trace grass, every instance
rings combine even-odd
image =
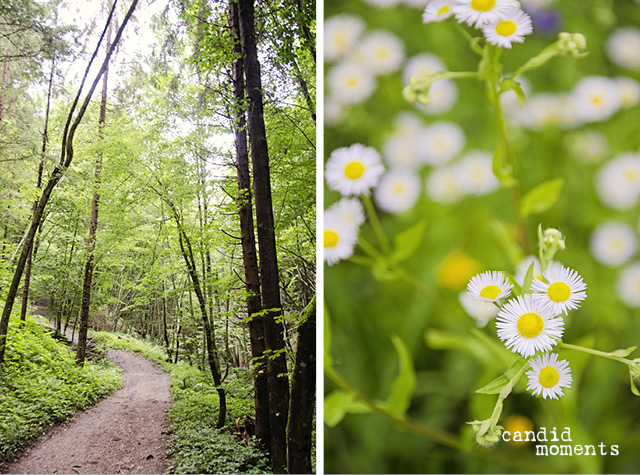
[[[75,364],[75,355],[63,344],[53,339],[49,333],[29,316],[24,327],[13,317],[8,330],[5,362],[0,373],[0,465],[4,464],[47,428],[56,423],[70,419],[79,410],[89,407],[108,394],[122,386],[122,375],[118,367],[104,360],[87,363],[82,368]]]

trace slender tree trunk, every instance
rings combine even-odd
[[[46,152],[48,141],[48,127],[52,86],[55,68],[55,60],[52,64],[49,80],[44,127],[42,137],[42,141],[41,158],[38,169],[37,182],[37,189],[42,189],[42,179]],[[22,304],[21,311],[21,321],[25,321],[26,317],[32,267],[33,251],[33,243],[31,243],[27,258],[23,288]],[[34,203],[32,215],[38,207],[38,199]]]
[[[10,61],[8,56],[5,56],[3,63],[2,84],[0,88],[0,128],[1,128],[4,116],[5,102],[7,86],[9,67]]]
[[[263,319],[261,315],[260,285],[253,219],[253,211],[248,149],[247,144],[244,72],[241,55],[240,34],[238,20],[238,4],[231,1],[230,10],[230,20],[232,28],[237,39],[234,43],[234,52],[236,59],[233,64],[234,110],[234,126],[238,191],[238,210],[240,221],[242,252],[245,282],[246,299],[252,359],[255,363],[253,368],[254,386],[255,422],[256,436],[264,448],[271,448],[270,432],[268,379],[266,369]]]
[[[261,75],[255,36],[254,0],[239,0],[239,21],[242,45],[242,52],[245,70],[247,95],[249,99],[248,125],[253,169],[256,216],[257,223],[262,307],[265,312],[263,323],[266,349],[270,354],[267,364],[269,395],[269,410],[270,414],[272,467],[275,473],[286,472],[286,434],[289,400],[289,390],[284,340],[282,323],[278,323],[282,314],[278,276],[278,270],[271,191],[268,148],[263,113]]]
[[[314,406],[316,387],[316,360],[315,356],[316,336],[316,301],[314,296],[310,303],[302,312],[298,329],[298,340],[291,387],[291,394],[287,432],[288,446],[287,459],[288,473],[293,474],[303,474],[312,473],[311,458]]]
[[[118,30],[114,44],[109,50],[87,94],[83,103],[74,120],[73,117],[82,92],[82,87],[89,73],[91,65],[97,55],[107,28],[103,31],[97,46],[87,67],[81,86],[71,107],[63,132],[60,161],[56,166],[43,190],[29,228],[25,237],[25,245],[21,251],[7,295],[0,322],[0,366],[4,361],[5,346],[9,320],[26,263],[29,248],[34,238],[53,190],[57,185],[72,162],[74,153],[73,140],[75,133],[88,107],[92,95],[98,83],[108,64],[114,49],[114,45],[117,44],[139,0],[133,0],[123,22]],[[109,24],[113,15],[117,0],[110,12],[107,22]]]
[[[90,310],[91,292],[95,262],[95,248],[97,225],[98,225],[99,203],[100,198],[99,191],[101,180],[102,158],[102,153],[99,151],[96,161],[94,191],[92,202],[88,237],[82,300],[80,323],[76,360],[79,365],[84,364],[86,351],[86,344]],[[102,140],[102,132],[106,119],[106,113],[108,82],[108,74],[109,70],[107,65],[103,75],[102,91],[98,125],[98,132],[99,140]],[[107,49],[109,51],[111,38],[112,24],[110,22],[107,33]]]

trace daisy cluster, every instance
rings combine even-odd
[[[518,79],[527,97],[526,104],[522,107],[512,90],[502,94],[501,99],[505,115],[509,118],[511,123],[528,130],[539,130],[554,126],[566,129],[574,129],[590,123],[606,121],[619,111],[631,108],[640,103],[640,83],[634,79],[622,76],[613,78],[602,76],[588,76],[580,79],[571,91],[564,93],[531,93],[531,87],[527,80],[521,76]]]
[[[328,94],[325,103],[325,118],[327,122],[339,122],[347,106],[363,102],[369,98],[376,88],[378,76],[392,73],[400,69],[405,59],[405,48],[403,42],[395,35],[384,29],[365,31],[366,25],[360,17],[350,14],[340,14],[326,19],[324,29],[324,51],[325,63],[334,63],[328,70],[327,76]]]
[[[577,272],[560,264],[552,262],[541,274],[540,278],[533,278],[528,288],[523,288],[522,295],[512,297],[513,285],[504,273],[497,271],[491,271],[478,274],[470,280],[467,289],[470,297],[480,301],[494,304],[499,307],[496,323],[497,335],[510,350],[525,357],[534,357],[529,360],[531,370],[526,373],[529,381],[528,388],[535,395],[541,394],[543,398],[557,398],[563,395],[563,389],[571,386],[572,380],[567,360],[558,360],[558,355],[550,352],[564,333],[564,321],[561,314],[568,315],[569,310],[577,309],[586,297],[586,284]]]
[[[422,17],[424,23],[441,22],[453,16],[460,23],[465,23],[480,30],[488,42],[499,47],[511,49],[513,42],[522,43],[525,36],[533,32],[532,19],[522,10],[519,2],[514,0],[431,0],[426,6]]]
[[[631,262],[637,257],[639,244],[640,221],[634,226],[619,218],[611,218],[597,226],[592,233],[590,241],[590,250],[596,261],[608,267],[620,269],[616,283],[616,292],[621,301],[630,308],[640,308],[640,261]],[[637,209],[640,198],[640,152],[635,153],[623,153],[605,163],[596,175],[595,184],[597,192],[602,202],[614,211],[625,211]]]

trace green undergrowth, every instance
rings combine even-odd
[[[120,368],[104,360],[89,361],[82,367],[76,366],[74,353],[64,344],[53,339],[50,333],[29,316],[24,326],[13,315],[8,330],[4,364],[0,372],[0,465],[4,464],[16,453],[25,447],[27,443],[53,424],[69,419],[80,409],[86,408],[123,385]]]
[[[241,369],[231,369],[224,382],[227,405],[227,424],[221,429],[216,428],[218,409],[218,396],[210,375],[196,368],[182,363],[174,364],[166,362],[166,354],[163,347],[127,335],[104,332],[93,332],[91,336],[96,342],[113,348],[134,351],[160,363],[166,371],[170,373],[171,381],[172,406],[169,413],[171,432],[171,439],[168,454],[169,463],[167,473],[269,473],[268,462],[264,453],[252,446],[248,446],[233,435],[233,423],[238,420],[241,424],[245,417],[253,416],[253,397],[251,375],[249,371]]]

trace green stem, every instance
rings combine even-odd
[[[379,220],[372,201],[370,196],[363,196],[362,199],[370,222],[375,234],[384,253],[387,254],[391,251],[391,247],[389,241],[382,228],[381,224]]]
[[[625,364],[629,366],[633,366],[633,362],[623,357],[604,352],[589,348],[579,346],[562,342],[559,342],[557,346],[560,348],[578,351],[596,356],[598,356],[613,360],[618,361]]]
[[[356,255],[353,255],[348,258],[348,261],[352,262],[359,265],[366,267],[371,267],[375,263],[374,259],[373,259],[369,257]]]
[[[384,255],[379,251],[366,239],[361,234],[358,238],[358,244],[363,251],[375,260],[383,259]]]

